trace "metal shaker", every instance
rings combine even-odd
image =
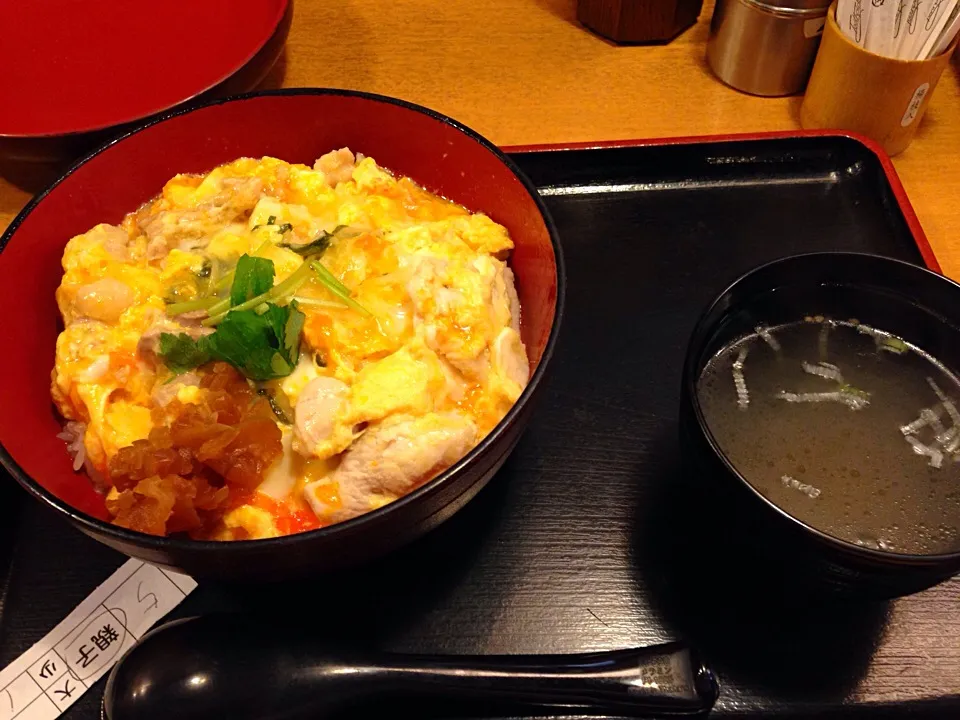
[[[712,70],[723,82],[743,92],[764,96],[779,96],[796,94],[802,91],[809,77],[823,29],[830,0],[717,0],[711,24],[710,36],[707,45],[707,61]]]

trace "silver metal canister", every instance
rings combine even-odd
[[[707,46],[707,61],[714,73],[725,83],[746,93],[765,96],[781,96],[802,92],[810,74],[823,29],[830,0],[717,0],[711,24],[711,31]]]

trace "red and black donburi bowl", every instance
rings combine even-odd
[[[29,493],[90,536],[130,556],[200,577],[268,580],[357,563],[405,543],[443,522],[469,501],[502,465],[528,422],[556,340],[563,308],[564,270],[556,230],[536,190],[508,158],[487,140],[445,116],[406,102],[362,93],[313,88],[244,95],[169,115],[109,143],[81,161],[25,208],[0,239],[0,301],[8,311],[3,322],[4,352],[0,354],[0,461]],[[66,241],[101,222],[114,223],[159,192],[165,182],[178,173],[200,173],[242,156],[267,156],[309,164],[326,151],[344,146],[374,157],[379,164],[475,211],[482,211],[507,228],[516,244],[511,259],[523,311],[521,332],[532,364],[531,380],[518,402],[488,436],[454,466],[400,500],[357,518],[322,529],[274,539],[222,542],[157,537],[116,527],[109,522],[103,500],[83,474],[75,474],[62,441],[56,437],[61,425],[48,393],[60,320],[54,296],[62,275],[61,258]]]

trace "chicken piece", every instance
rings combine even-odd
[[[448,261],[422,257],[406,287],[415,309],[414,323],[429,347],[458,370],[471,382],[485,383],[490,368],[489,348],[502,328],[511,325],[514,320],[511,295],[513,274],[507,275],[507,265],[495,259],[483,256],[474,259],[457,258]]]
[[[116,259],[122,262],[129,261],[129,248],[130,238],[126,231],[119,227],[103,223],[101,223],[87,233],[88,239],[93,242],[98,242]]]
[[[154,361],[159,353],[160,337],[163,333],[175,334],[186,334],[195,340],[214,332],[213,328],[205,327],[200,324],[200,320],[207,316],[204,310],[195,314],[191,313],[178,315],[175,320],[158,313],[151,316],[149,326],[141,335],[137,346],[137,350],[140,357],[146,360]]]
[[[445,360],[465,379],[474,384],[484,384],[488,382],[490,373],[490,350],[484,349],[478,357],[467,359],[448,356]]]
[[[85,317],[109,323],[115,323],[127,308],[131,306],[136,299],[134,291],[127,284],[112,278],[103,278],[79,287],[75,293],[71,315],[77,317]]]
[[[214,230],[235,221],[244,220],[257,204],[263,191],[263,181],[258,178],[219,178],[209,177],[205,181],[215,185],[219,183],[216,192],[189,206],[172,208],[168,201],[155,201],[141,208],[135,215],[137,229],[148,239],[148,248],[154,247],[152,260],[160,259],[164,247],[169,250],[175,247],[187,251],[192,251],[205,247]]]
[[[438,404],[445,401],[453,403],[459,403],[464,399],[467,389],[467,384],[458,370],[450,363],[438,357],[439,364],[444,377],[445,384],[442,390],[438,391]]]
[[[356,166],[354,154],[347,148],[343,148],[324,154],[314,163],[314,170],[322,171],[328,183],[332,186],[351,180]]]
[[[507,297],[509,301],[510,319],[510,325],[519,336],[520,331],[521,315],[521,308],[519,299],[515,284],[515,276],[511,268],[505,266],[502,273]]]
[[[322,519],[329,518],[336,522],[355,517],[399,498],[456,462],[472,448],[477,440],[477,429],[472,420],[458,413],[429,413],[421,417],[393,416],[367,431],[344,455],[340,465],[329,480],[320,480],[304,486],[304,494],[316,514]],[[331,496],[328,490],[332,482],[337,489],[339,503],[331,505],[328,501]]]
[[[493,365],[498,375],[512,386],[507,393],[511,402],[515,402],[529,381],[529,362],[524,345],[516,331],[509,327],[502,330],[493,344]]]
[[[342,420],[349,393],[348,385],[332,377],[320,376],[309,382],[300,393],[294,411],[294,437],[292,445],[293,449],[302,455],[326,458],[340,452],[350,444],[354,438],[352,427],[345,426]]]
[[[167,256],[169,252],[169,246],[166,239],[162,236],[157,235],[149,240],[146,247],[146,257],[148,261],[152,261],[161,260]]]

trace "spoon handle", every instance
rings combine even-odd
[[[383,656],[376,683],[384,691],[396,690],[403,693],[461,702],[489,702],[505,712],[529,710],[533,708],[557,711],[588,710],[595,713],[609,713],[636,717],[650,715],[693,715],[709,711],[718,695],[716,678],[691,649],[679,642],[651,647],[567,655],[518,656]]]
[[[698,714],[710,710],[718,694],[716,679],[691,649],[678,643],[645,648],[568,655],[516,656],[433,656],[361,652],[343,645],[329,647],[295,625],[270,624],[247,617],[217,615],[172,622],[149,633],[123,657],[111,673],[104,693],[103,716],[106,720],[209,720],[220,716],[232,720],[316,720],[329,717],[358,717],[356,707],[373,702],[381,710],[386,702],[423,711],[423,703],[437,703],[446,711],[475,715],[480,707],[502,714],[548,709],[555,714],[579,712],[608,713],[631,717]]]

